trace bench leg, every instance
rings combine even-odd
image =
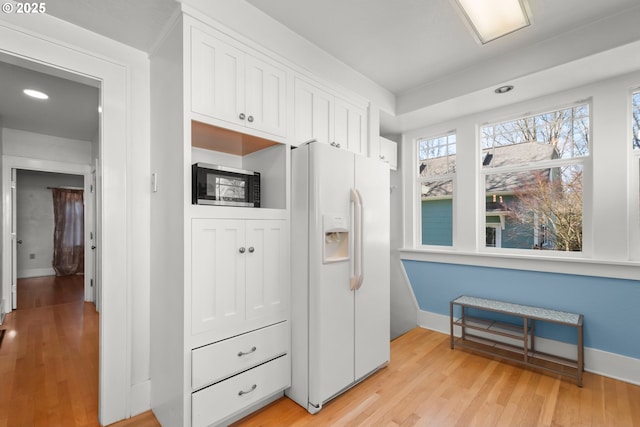
[[[453,308],[453,304],[454,303],[450,302],[450,348],[453,349],[454,347],[454,319]]]
[[[577,378],[577,385],[581,388],[583,384],[582,380],[584,368],[584,355],[583,332],[583,327],[581,323],[578,327],[578,355]]]

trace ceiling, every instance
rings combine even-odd
[[[574,68],[580,59],[605,52],[640,40],[640,5],[637,0],[528,0],[533,20],[531,26],[484,45],[477,42],[461,17],[453,0],[245,0],[250,4],[395,95],[397,118],[390,115],[381,123],[391,130],[400,131],[410,128],[420,121],[410,120],[419,111],[432,113],[431,122],[450,109],[458,114],[476,104],[479,109],[497,105],[496,97],[488,98],[496,85],[514,81],[524,85],[527,75],[537,75],[536,86],[518,92],[518,86],[507,102],[513,102],[518,97],[539,95],[556,89],[549,81],[579,84],[596,77],[602,78],[640,68],[640,57],[633,55],[622,60],[609,56],[598,64],[599,70],[589,77],[582,73],[573,79],[562,78],[561,73],[573,72],[571,67],[558,68],[572,63]],[[180,5],[174,0],[57,0],[46,4],[48,14],[146,52],[151,51],[158,35]],[[10,107],[0,105],[0,116],[7,127]],[[34,121],[42,114],[25,112],[26,121]],[[53,123],[63,127],[63,119],[49,119]],[[552,70],[559,75],[550,79]],[[478,91],[492,89],[479,96]],[[591,66],[587,63],[581,63],[582,68]],[[0,104],[6,100],[2,95]]]
[[[94,141],[98,133],[99,119],[99,92],[98,87],[69,80],[64,74],[0,55],[0,127],[22,130],[64,138],[85,141]],[[23,93],[23,89],[34,89],[49,94],[49,99],[41,100],[28,97]]]

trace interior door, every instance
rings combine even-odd
[[[356,379],[362,378],[378,367],[389,361],[390,353],[390,248],[389,240],[390,232],[390,178],[388,165],[376,159],[355,155],[355,186],[360,193],[363,207],[363,248],[362,267],[364,279],[361,286],[355,293],[355,370]]]
[[[12,305],[12,309],[17,309],[17,171],[14,167],[11,171],[11,283]]]

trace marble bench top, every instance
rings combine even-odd
[[[483,309],[487,309],[525,317],[561,323],[578,326],[582,323],[582,316],[578,314],[530,306],[468,296],[461,296],[452,301],[452,303]]]

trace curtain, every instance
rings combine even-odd
[[[83,206],[83,190],[78,190],[58,188],[52,188],[54,211],[54,242],[53,267],[57,276],[62,276],[80,273],[84,273],[84,229]]]

